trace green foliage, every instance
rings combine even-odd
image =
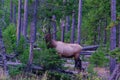
[[[46,73],[47,75],[47,79],[45,80],[72,80],[72,79],[71,75],[66,74],[62,73],[60,73],[53,71],[55,72],[51,71],[47,71]]]
[[[95,65],[98,66],[105,66],[108,61],[108,59],[106,57],[105,51],[103,49],[99,49],[91,55],[90,59],[90,63]]]
[[[29,55],[28,51],[29,53],[28,44],[25,43],[25,40],[23,36],[21,36],[18,46],[16,44],[16,34],[15,36],[16,32],[16,27],[12,24],[10,24],[3,32],[3,38],[6,50],[7,53],[13,53],[14,51],[20,54],[20,56],[19,57],[22,62],[26,63],[28,58],[28,53]]]
[[[15,36],[16,32],[16,27],[12,24],[11,24],[8,26],[7,27],[3,32],[3,38],[5,45],[5,46],[7,53],[9,53],[13,52],[14,49],[15,51],[16,45],[16,34]]]
[[[88,67],[87,72],[88,70],[88,79],[86,80],[101,80],[103,79],[97,76],[97,72],[94,71],[94,65],[90,64]]]
[[[41,50],[39,51],[35,50],[37,51],[34,51],[34,55],[35,57],[34,62],[35,64],[39,64],[45,68],[46,69],[57,69],[61,68],[62,70],[63,59],[62,61],[60,57],[56,52],[56,50],[52,49],[48,49],[47,50],[46,45],[44,41],[42,42],[41,40],[40,47],[41,45]]]
[[[116,58],[119,63],[120,61],[120,48],[117,48],[113,50],[108,53],[113,57]]]
[[[15,67],[9,67],[9,72],[11,76],[14,76],[22,73],[22,71],[20,71],[20,68],[23,66],[19,66]]]

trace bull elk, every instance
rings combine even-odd
[[[80,71],[82,68],[81,59],[79,58],[80,56],[80,52],[81,52],[83,47],[78,44],[66,43],[65,43],[61,41],[57,41],[52,39],[52,34],[48,33],[45,35],[45,39],[47,46],[47,48],[55,48],[55,49],[57,52],[59,56],[67,58],[73,58],[74,56],[75,64],[75,68],[79,69]]]

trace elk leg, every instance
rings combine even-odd
[[[80,70],[82,69],[81,59],[80,58],[76,58],[78,59],[75,59],[75,67]]]

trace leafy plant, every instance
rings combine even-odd
[[[104,51],[102,50],[104,49],[99,49],[91,55],[90,59],[90,63],[95,65],[98,66],[105,66],[108,61],[108,58],[107,60],[106,55]]]
[[[116,58],[119,63],[120,61],[120,48],[117,48],[109,52],[112,57]]]
[[[46,72],[47,74],[47,80],[72,80],[72,76],[67,74],[56,72],[48,71]]]
[[[7,26],[7,27],[3,32],[3,38],[5,46],[7,53],[11,53],[15,50],[16,46],[16,34],[15,36],[16,32],[16,28],[13,24],[9,24],[9,26]]]
[[[40,64],[46,69],[57,69],[62,68],[63,60],[62,61],[60,57],[56,52],[56,50],[52,49],[47,49],[46,47],[45,44],[41,47],[44,47],[46,48],[41,48],[43,49],[40,51],[34,51],[36,58],[35,60],[34,58],[34,63],[39,64]]]

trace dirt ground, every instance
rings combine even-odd
[[[95,67],[94,70],[97,74],[98,76],[103,78],[104,80],[108,80],[108,79],[110,75],[110,73],[108,69],[103,67]],[[66,64],[64,66],[69,68],[66,70],[71,71],[74,73],[78,73],[78,71],[74,69],[74,60],[67,60]],[[82,62],[82,67],[85,69],[87,69],[89,65],[89,62]]]

